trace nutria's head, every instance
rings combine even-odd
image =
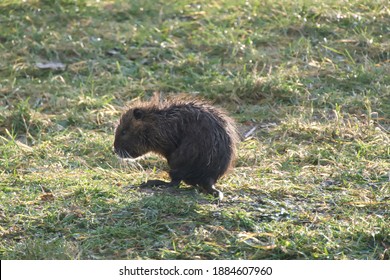
[[[145,110],[140,108],[134,108],[129,110],[121,116],[120,122],[116,129],[115,136],[114,146],[114,150],[117,155],[122,158],[135,158],[143,155],[150,151],[150,150],[147,144],[147,131],[148,133],[147,125],[145,121]]]

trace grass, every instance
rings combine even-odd
[[[390,89],[390,49],[389,8],[385,0],[299,1],[145,1],[103,1],[81,0],[32,1],[6,0],[0,2],[0,259],[389,259],[390,235]],[[121,113],[134,98],[148,99],[156,90],[168,96],[181,93],[204,98],[228,110],[245,133],[256,126],[255,132],[241,143],[236,168],[217,183],[227,199],[218,206],[212,199],[184,185],[172,190],[128,188],[149,178],[167,178],[167,165],[160,157],[153,156],[128,164],[121,162],[112,154],[113,132]],[[41,69],[36,65],[55,62],[65,64],[67,69]]]

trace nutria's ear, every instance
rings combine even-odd
[[[138,120],[143,118],[144,114],[143,110],[141,109],[136,108],[135,110],[134,108],[133,114],[135,119]]]

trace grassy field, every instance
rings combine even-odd
[[[390,11],[387,0],[217,1],[165,1],[143,0],[122,1],[62,0],[2,0],[0,7],[0,259],[390,259]],[[155,154],[133,163],[121,162],[112,152],[115,126],[122,112],[135,99],[148,99],[155,91],[167,96],[182,93],[203,98],[227,110],[245,133],[255,128],[254,132],[241,143],[236,168],[217,183],[225,195],[225,201],[218,205],[211,198],[186,185],[174,189],[142,189],[131,187],[148,179],[167,178],[167,164]]]

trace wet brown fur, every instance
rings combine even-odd
[[[224,111],[205,102],[178,98],[160,102],[155,100],[148,102],[139,102],[123,114],[115,133],[114,151],[122,158],[135,158],[149,152],[155,152],[165,157],[170,167],[171,183],[158,180],[153,180],[146,182],[141,186],[159,185],[174,186],[183,181],[188,184],[202,187],[207,193],[211,193],[222,199],[222,193],[213,187],[216,182],[232,165],[236,156],[236,147],[239,139],[234,122]]]

